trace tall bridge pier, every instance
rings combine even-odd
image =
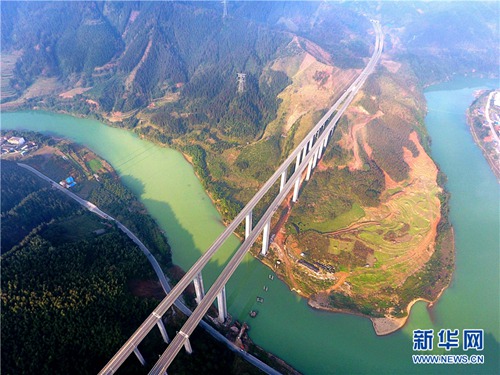
[[[196,299],[197,304],[200,304],[201,300],[203,299],[205,295],[203,281],[201,272],[199,272],[195,277],[193,280],[194,286],[195,287]]]
[[[252,224],[253,219],[252,214],[253,211],[251,211],[246,215],[245,220],[245,238],[246,240],[249,236],[252,230],[253,222]]]
[[[155,312],[153,312],[153,315],[158,318],[157,324],[161,334],[164,341],[164,342],[168,344],[170,341],[170,339],[167,332],[163,322],[162,317]]]
[[[224,323],[227,317],[226,293],[225,286],[223,286],[221,290],[217,296],[218,314],[219,312],[218,319],[220,323]]]
[[[262,242],[262,246],[261,255],[265,256],[267,253],[269,245],[270,229],[271,219],[269,219],[264,226],[263,233]]]
[[[134,351],[134,353],[137,357],[142,365],[144,366],[146,363],[145,359],[144,358],[137,347],[135,347],[133,351]]]

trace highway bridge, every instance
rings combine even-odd
[[[227,317],[225,285],[254,243],[262,235],[262,244],[261,255],[266,256],[269,246],[270,228],[272,216],[292,191],[292,202],[297,201],[302,180],[309,180],[312,172],[322,155],[340,118],[368,77],[373,71],[381,55],[383,47],[383,37],[381,27],[378,21],[372,21],[376,36],[374,52],[365,68],[349,87],[275,172],[211,246],[186,273],[141,325],[99,373],[103,375],[115,373],[133,351],[144,365],[144,360],[137,347],[156,324],[163,333],[164,329],[162,318],[168,309],[172,306],[192,282],[195,287],[197,306],[184,325],[172,340],[163,354],[151,370],[149,374],[165,374],[167,369],[183,346],[190,354],[192,351],[189,337],[217,298],[218,320],[223,323]],[[245,226],[245,239],[208,291],[205,294],[202,276],[202,270],[222,245],[236,230],[243,222]],[[279,191],[273,201],[269,205],[257,224],[253,225],[253,212],[256,206],[279,180]],[[289,170],[293,170],[290,176],[287,176]],[[164,336],[165,342],[170,341]]]

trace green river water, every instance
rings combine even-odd
[[[429,111],[426,121],[432,140],[432,156],[448,176],[448,188],[451,193],[451,220],[455,229],[457,254],[456,269],[452,284],[431,310],[423,302],[415,303],[408,322],[404,328],[389,336],[377,337],[369,320],[355,316],[312,310],[303,299],[294,294],[279,279],[269,280],[270,270],[248,255],[227,286],[229,312],[237,319],[246,320],[251,326],[250,336],[256,343],[285,360],[305,374],[360,373],[398,374],[403,373],[500,373],[499,354],[500,329],[499,220],[499,185],[469,133],[465,121],[465,110],[472,101],[475,89],[498,86],[497,81],[463,79],[435,87],[426,92]],[[106,126],[96,121],[43,112],[16,112],[1,114],[2,129],[28,129],[65,137],[85,145],[109,161],[121,176],[124,182],[141,200],[166,233],[173,250],[174,262],[187,270],[223,229],[220,217],[193,172],[192,168],[178,152],[156,146],[126,131]],[[412,330],[431,328],[436,332],[442,328],[457,329],[476,328],[485,329],[485,343],[483,352],[470,351],[466,354],[483,354],[486,362],[482,365],[413,365],[412,354],[429,354],[413,352]],[[234,236],[203,273],[206,291],[239,242]],[[249,319],[248,312],[253,308],[260,310],[256,319]],[[452,349],[448,354],[462,354],[461,349]],[[256,302],[257,295],[265,298],[263,305]],[[444,349],[436,349],[432,354],[445,354]]]

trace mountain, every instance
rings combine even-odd
[[[381,2],[351,3],[349,7],[369,14],[374,17],[380,17],[388,29],[387,47],[386,51],[391,51],[410,64],[421,81],[426,85],[449,79],[454,75],[473,74],[489,74],[498,75],[498,69],[500,50],[500,33],[498,21],[500,14],[500,10],[497,3],[486,1],[447,2],[443,1]]]
[[[352,26],[366,30],[369,23],[353,12],[334,7],[328,12],[336,14],[327,21],[322,20],[316,25],[309,23],[309,17],[319,10],[317,4],[308,5],[263,3],[258,5],[247,3],[230,4],[230,17],[222,19],[219,3],[69,2],[34,3],[10,2],[2,6],[2,54],[17,51],[21,54],[16,64],[11,85],[20,95],[41,77],[55,77],[60,87],[92,88],[84,93],[103,113],[127,112],[143,108],[155,101],[179,95],[181,99],[177,106],[167,106],[152,120],[173,135],[186,132],[188,127],[201,122],[208,122],[231,134],[255,137],[276,113],[276,95],[289,83],[285,74],[264,68],[289,44],[295,34],[315,40],[324,40],[327,33],[330,41],[324,46],[343,67],[364,65],[361,59],[369,55],[368,39],[352,34]],[[244,95],[238,95],[236,89],[236,75],[239,71],[247,74]],[[187,108],[188,115],[181,118],[172,114],[178,107]],[[234,130],[236,120],[240,125]]]

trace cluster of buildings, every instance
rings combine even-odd
[[[3,136],[0,138],[1,152],[2,155],[6,154],[19,153],[22,155],[24,155],[29,152],[38,148],[37,144],[34,142],[28,142],[22,137],[7,137]]]
[[[71,177],[69,177],[65,179],[60,181],[59,184],[64,187],[67,188],[68,188],[72,187],[76,185],[76,182],[75,182],[73,177],[69,176]]]

